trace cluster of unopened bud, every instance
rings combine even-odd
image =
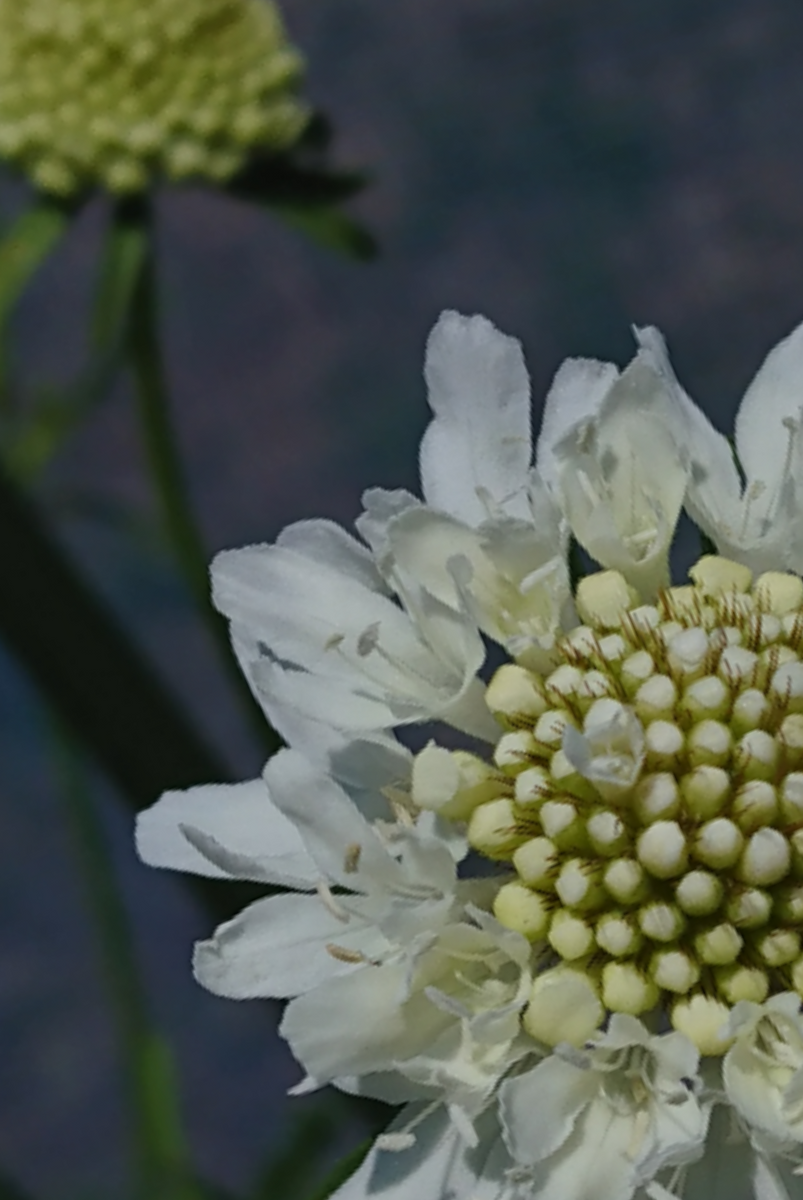
[[[668,589],[654,605],[641,605],[621,575],[603,571],[582,581],[575,599],[583,624],[561,640],[556,668],[544,677],[511,663],[498,670],[487,690],[487,704],[505,729],[491,763],[429,747],[417,758],[412,793],[419,804],[468,823],[468,839],[476,851],[515,870],[497,893],[493,911],[501,923],[542,945],[555,964],[541,976],[523,1022],[533,1035],[547,1041],[544,1015],[551,974],[582,981],[590,999],[584,1009],[639,1014],[662,1006],[705,1054],[723,1050],[719,1035],[731,1005],[743,999],[761,1002],[772,992],[803,989],[803,584],[797,576],[769,572],[754,583],[747,568],[709,555],[691,568],[692,585]]]
[[[283,149],[298,137],[309,114],[293,93],[301,71],[301,60],[287,42],[280,15],[270,0],[24,0],[0,0],[0,156],[18,165],[42,190],[65,196],[97,185],[120,194],[143,190],[159,175],[175,180],[194,177],[220,182],[232,176],[255,148]]]

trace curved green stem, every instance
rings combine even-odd
[[[257,705],[233,655],[225,621],[212,607],[209,594],[208,557],[188,499],[183,470],[171,420],[168,387],[158,328],[155,259],[152,217],[146,201],[141,201],[143,222],[147,224],[150,237],[133,298],[129,336],[129,352],[137,397],[140,422],[154,486],[156,490],[164,524],[179,569],[221,653],[236,691],[266,752],[272,754],[282,742]]]
[[[96,928],[103,967],[117,1029],[132,1122],[139,1195],[143,1200],[199,1200],[182,1129],[177,1088],[173,1076],[172,1055],[165,1041],[152,1026],[147,1001],[135,958],[133,935],[113,869],[104,831],[85,774],[81,758],[68,733],[54,718],[53,725],[57,771],[83,877],[87,899]]]

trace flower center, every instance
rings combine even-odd
[[[498,670],[488,689],[488,704],[506,729],[494,752],[495,775],[469,815],[468,840],[480,854],[512,865],[517,877],[501,885],[493,908],[500,923],[543,945],[554,965],[567,964],[584,972],[607,1010],[635,1015],[659,1007],[668,1011],[672,1023],[711,1053],[711,1031],[696,1036],[701,1007],[713,1005],[723,1024],[729,1006],[743,999],[761,1003],[772,993],[793,990],[803,996],[803,584],[796,576],[769,572],[753,584],[749,570],[723,559],[705,556],[691,570],[692,585],[663,591],[655,605],[640,605],[621,575],[605,571],[581,581],[576,600],[583,623],[558,643],[555,670],[543,676],[511,663]]]

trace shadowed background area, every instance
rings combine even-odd
[[[443,307],[482,312],[524,342],[537,409],[558,363],[568,354],[628,359],[631,322],[657,324],[667,335],[680,378],[722,429],[729,429],[738,398],[767,350],[803,316],[803,9],[791,0],[611,1],[604,6],[584,0],[402,0],[387,6],[364,0],[285,0],[289,30],[309,60],[308,93],[337,123],[339,158],[368,168],[375,179],[354,207],[381,241],[382,257],[366,267],[326,254],[257,209],[199,191],[174,191],[159,200],[161,296],[176,419],[193,499],[210,551],[274,536],[286,522],[321,514],[351,522],[367,485],[416,487],[416,446],[427,418],[421,371],[426,333]],[[36,698],[9,658],[0,658],[0,743],[3,765],[0,896],[0,1162],[42,1195],[81,1196],[122,1186],[127,1172],[114,1043],[66,830],[57,804],[45,728]],[[208,1176],[235,1187],[246,1184],[303,1102],[284,1097],[299,1075],[260,1005],[217,1001],[192,984],[188,965],[192,940],[208,932],[211,922],[176,882],[135,862],[129,817],[108,793],[105,807],[151,990],[164,1029],[177,1045],[189,1124],[198,1162]],[[82,568],[114,606],[215,745],[243,778],[260,766],[211,645],[148,522],[149,493],[130,405],[122,389],[61,456],[47,482],[63,509],[59,529]],[[58,377],[81,361],[91,265],[101,236],[100,213],[89,208],[35,282],[18,315],[16,348],[32,381]],[[20,206],[19,186],[9,180],[0,193],[7,215]]]

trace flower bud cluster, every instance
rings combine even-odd
[[[747,568],[709,555],[691,568],[692,585],[664,591],[655,605],[639,605],[622,578],[609,571],[587,577],[578,588],[577,607],[584,622],[560,642],[560,665],[543,677],[510,662],[497,672],[487,690],[487,703],[505,729],[481,782],[474,768],[462,808],[456,768],[448,805],[468,822],[468,839],[478,853],[513,866],[517,877],[501,885],[494,904],[498,920],[536,943],[544,943],[559,971],[582,971],[606,1010],[635,1014],[662,1006],[705,1053],[716,1052],[716,1032],[733,1004],[791,990],[803,993],[803,582],[792,574],[768,573],[754,583]]]
[[[279,14],[269,0],[24,0],[0,0],[0,156],[20,166],[42,190],[65,196],[96,185],[121,194],[145,189],[155,176],[182,179],[192,177],[223,181],[235,173],[257,146],[280,150],[294,141],[307,121],[307,110],[293,95],[301,70],[301,59],[288,45]]]

